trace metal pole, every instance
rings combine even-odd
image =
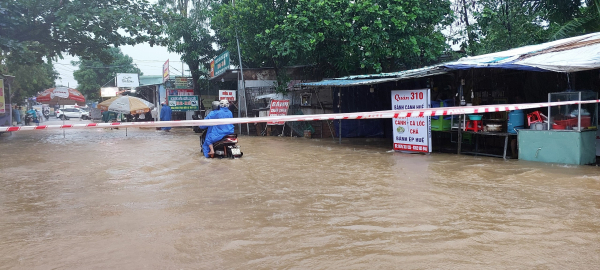
[[[578,106],[578,128],[577,128],[580,133],[582,129],[581,126],[581,103],[579,103]],[[579,99],[577,100],[581,101],[581,92],[579,92]]]
[[[338,88],[338,106],[340,114],[342,112],[341,103],[341,88]],[[340,118],[339,123],[339,144],[343,143],[342,142],[342,121]]]
[[[248,117],[247,107],[244,78],[242,61],[241,58],[241,52],[239,42],[238,34],[237,29],[237,25],[236,27],[236,39],[238,54],[240,68],[241,78],[241,92],[239,89],[240,88],[238,83],[238,91],[239,91],[238,96],[241,98],[238,102],[238,118],[240,118],[241,112],[241,108],[242,98],[243,100],[245,113],[245,117]],[[247,134],[250,135],[249,130],[249,125],[250,124],[246,123],[247,127]],[[241,124],[238,124],[240,133],[241,135]],[[235,3],[234,0],[232,0],[232,6],[235,7]]]

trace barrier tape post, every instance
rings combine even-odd
[[[277,121],[309,121],[359,119],[370,119],[393,118],[422,116],[420,117],[472,114],[517,110],[541,108],[554,106],[584,104],[599,103],[600,100],[587,100],[585,101],[569,101],[537,103],[492,105],[433,108],[404,110],[393,110],[366,112],[327,114],[303,115],[273,116],[249,118],[236,118],[196,120],[148,122],[102,123],[74,124],[30,126],[22,126],[0,127],[0,132],[8,132],[38,130],[59,129],[100,128],[125,127],[172,127],[195,126],[210,126],[228,124],[242,124]]]

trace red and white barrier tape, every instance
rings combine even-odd
[[[5,132],[35,130],[60,129],[91,128],[137,127],[170,127],[193,126],[210,126],[226,124],[241,124],[250,123],[286,121],[311,121],[328,120],[351,119],[370,119],[412,117],[443,116],[449,115],[472,114],[541,108],[552,106],[598,103],[600,100],[587,100],[585,101],[569,101],[521,104],[497,105],[469,106],[402,110],[394,110],[366,112],[327,114],[303,115],[274,116],[250,118],[237,118],[198,120],[171,121],[149,122],[131,122],[97,123],[62,125],[18,126],[8,127],[0,127],[0,132]]]

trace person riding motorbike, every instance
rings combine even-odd
[[[43,115],[47,121],[48,120],[49,120],[50,113],[49,108],[47,108],[47,107],[43,109]]]
[[[203,152],[206,158],[214,156],[214,151],[213,144],[217,142],[227,135],[234,133],[234,128],[233,124],[223,124],[225,125],[205,126],[200,126],[201,129],[208,128],[205,140],[203,144]],[[232,112],[229,109],[229,102],[226,100],[220,100],[219,105],[220,109],[211,111],[204,119],[214,119],[233,118]]]
[[[26,112],[26,124],[27,126],[30,122],[39,123],[37,117],[37,111],[33,109],[31,109]]]

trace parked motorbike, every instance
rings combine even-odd
[[[46,121],[50,119],[49,118],[50,114],[48,110],[44,110],[43,113],[44,118],[45,116]]]
[[[230,158],[234,159],[237,158],[241,158],[243,155],[240,148],[237,144],[238,143],[237,134],[229,134],[213,144],[214,152],[215,150],[214,158]],[[207,130],[203,129],[201,134],[199,135],[200,141],[200,147],[202,153],[202,146],[206,137]]]

